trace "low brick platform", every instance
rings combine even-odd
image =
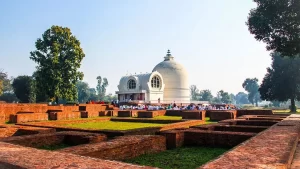
[[[190,129],[185,131],[184,136],[184,143],[185,145],[198,146],[214,146],[227,147],[231,148],[243,142],[256,135],[255,133],[235,132],[215,131],[200,130],[194,129]]]
[[[92,112],[82,111],[80,112],[81,114],[81,118],[86,118],[99,117],[99,112]]]
[[[271,110],[237,110],[237,117],[245,115],[273,115],[273,111]]]
[[[129,110],[121,110],[123,111],[118,111],[118,115],[116,116],[121,117],[132,117],[131,111]]]
[[[228,125],[216,124],[212,124],[210,125],[204,125],[196,126],[192,126],[192,128],[196,128],[202,130],[219,131],[224,131],[241,132],[245,132],[258,133],[263,131],[270,127],[268,126],[259,126],[235,125]]]
[[[99,116],[118,116],[118,110],[104,110],[106,111],[101,111],[99,112]]]
[[[29,147],[34,147],[39,148],[37,147],[45,146],[54,145],[62,143],[69,145],[75,145],[91,143],[95,143],[103,141],[107,139],[106,135],[93,133],[81,132],[67,131],[69,132],[61,132],[46,134],[29,135],[25,136],[19,136],[4,138],[0,139],[1,142],[5,142],[24,146]]]
[[[10,115],[10,120],[8,120],[12,123],[19,123],[28,122],[39,121],[48,120],[48,114],[46,113],[19,113],[21,114]]]
[[[182,110],[166,110],[166,114],[164,115],[169,116],[182,116]]]
[[[118,168],[127,169],[153,169],[155,168],[135,165],[120,162],[104,160],[80,156],[72,154],[68,154],[50,151],[40,150],[32,148],[24,147],[11,144],[7,143],[0,142],[0,169],[21,169],[25,168],[32,169],[66,168],[79,169],[114,169]]]
[[[205,120],[205,111],[183,111],[182,114],[182,119],[192,119]]]
[[[157,110],[155,111],[138,111],[137,113],[137,117],[140,118],[153,118],[157,116],[163,116],[167,113],[166,112],[165,110]]]
[[[225,120],[218,122],[221,124],[238,125],[245,125],[260,126],[271,126],[277,123],[278,123],[278,121],[270,120]]]
[[[103,142],[94,144],[90,144],[73,147],[63,149],[58,152],[77,154],[77,155],[86,156],[97,158],[113,160],[123,160],[133,158],[143,154],[150,153],[157,153],[166,150],[166,141],[165,137],[161,136],[152,136],[141,135],[137,136],[124,136],[111,140],[107,142]]]
[[[77,111],[70,112],[66,112],[62,111],[64,112],[49,112],[49,120],[63,120],[74,119],[81,118],[81,112]]]
[[[184,131],[186,130],[166,130],[168,131],[164,131],[159,134],[166,137],[166,145],[167,149],[172,149],[180,147],[184,145]]]
[[[255,168],[285,169],[290,168],[294,153],[299,140],[300,122],[300,115],[291,115],[282,121],[266,130],[258,134],[257,136],[250,139],[236,147],[232,150],[222,155],[217,159],[210,162],[200,167],[199,169],[215,169],[250,168]]]
[[[41,134],[52,133],[56,132],[56,130],[52,128],[48,128],[32,127],[23,126],[13,125],[1,125],[0,128],[0,138],[6,137],[17,136],[24,135]]]
[[[211,109],[210,114],[210,120],[215,121],[219,121],[229,119],[235,119],[236,117],[236,110],[225,110],[227,111],[220,110],[212,111]]]

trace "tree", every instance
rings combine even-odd
[[[83,103],[87,102],[90,97],[90,93],[91,95],[89,88],[90,90],[88,83],[80,81],[78,81],[76,85],[77,86],[78,100],[79,103]]]
[[[211,102],[213,98],[213,96],[210,90],[206,89],[208,90],[201,90],[200,93],[200,101],[207,101]]]
[[[267,50],[281,53],[284,56],[294,57],[300,55],[300,9],[300,0],[254,0],[257,4],[256,8],[250,11],[247,23],[250,33],[255,35],[255,40],[262,41],[267,44]]]
[[[34,80],[29,76],[18,76],[18,77],[14,79],[12,84],[14,92],[16,96],[20,101],[20,102],[25,103],[35,103],[36,99],[35,91],[35,87]]]
[[[2,70],[0,70],[0,95],[7,92],[12,92],[11,79],[9,79],[7,73]]]
[[[90,88],[89,90],[90,96],[88,100],[99,100],[99,96],[98,98],[97,92],[95,88]]]
[[[4,93],[1,95],[0,96],[0,101],[4,101],[8,103],[18,102],[19,101],[15,94],[13,93],[7,92],[9,93]]]
[[[291,100],[291,112],[296,112],[295,100],[300,100],[300,76],[299,78],[300,70],[300,58],[296,58],[282,57],[282,55],[274,52],[275,53],[271,53],[272,61],[271,67],[267,68],[267,72],[259,89],[262,99],[270,101],[281,101],[279,102]]]
[[[254,105],[255,102],[256,106],[258,106],[258,102],[260,102],[261,101],[260,96],[258,89],[259,89],[258,80],[257,78],[247,78],[243,83],[242,85],[244,89],[248,92],[248,100]]]
[[[250,103],[248,99],[248,95],[247,94],[243,92],[240,92],[235,96],[236,104],[249,104]]]
[[[83,72],[78,71],[81,65],[81,62],[85,56],[81,47],[80,48],[80,43],[72,33],[70,29],[66,27],[52,26],[51,28],[45,31],[41,38],[38,39],[35,44],[36,50],[29,53],[31,55],[30,59],[37,63],[37,69],[35,75],[37,86],[37,92],[45,95],[50,99],[55,99],[57,103],[59,98],[66,99],[72,101],[77,100],[77,93],[76,82],[83,79]]]
[[[225,91],[221,90],[218,92],[218,95],[222,96],[221,97],[221,102],[227,104],[231,103],[232,101],[231,102],[230,96],[228,92],[223,92]]]
[[[190,91],[191,99],[193,100],[197,100],[197,96],[199,95],[199,90],[196,85],[191,85],[190,87]]]
[[[107,78],[103,78],[102,80],[101,76],[99,76],[95,79],[97,79],[97,87],[96,87],[98,94],[100,100],[103,100],[105,96],[106,92],[106,89],[108,85],[108,81]]]

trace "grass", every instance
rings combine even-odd
[[[205,120],[205,124],[208,124],[217,123],[217,121],[211,121],[209,117],[206,117]]]
[[[65,148],[69,147],[71,146],[63,143],[59,143],[61,144],[52,145],[42,146],[37,148],[40,149],[48,150],[52,151]]]
[[[204,164],[213,159],[214,159],[228,150],[229,149],[220,148],[198,147],[184,147],[175,149],[171,150],[168,150],[160,153],[154,154],[148,154],[142,155],[136,158],[128,160],[125,160],[125,162],[134,163],[134,164],[143,165],[161,168],[164,169],[191,169],[196,168]]]
[[[130,122],[124,122],[106,121],[103,121],[99,122],[91,122],[79,123],[63,124],[63,126],[71,127],[75,128],[88,129],[100,129],[117,130],[127,130],[140,128],[155,127],[160,127],[164,125],[165,124],[149,123]]]
[[[157,116],[152,119],[166,120],[182,120],[182,117],[180,116]]]

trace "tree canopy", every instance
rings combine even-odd
[[[72,101],[77,100],[77,93],[76,82],[83,79],[83,72],[78,71],[81,65],[81,62],[85,56],[81,47],[80,48],[80,43],[72,33],[70,29],[66,27],[52,26],[51,28],[45,31],[41,38],[38,38],[35,44],[36,50],[31,52],[30,53],[31,57],[29,58],[37,63],[37,69],[34,76],[36,80],[37,85],[36,90],[43,95],[46,95],[48,99],[53,99],[55,98],[57,102],[59,98],[66,99]]]
[[[35,103],[36,99],[35,91],[35,87],[34,80],[29,76],[18,76],[18,77],[14,79],[12,84],[14,92],[16,96],[20,101],[20,102],[25,103]]]
[[[281,53],[284,56],[294,57],[300,55],[300,13],[300,0],[254,0],[257,4],[256,8],[250,11],[247,23],[250,33],[255,35],[255,40],[262,41],[267,44],[267,50]]]
[[[259,89],[258,80],[257,78],[248,78],[243,82],[242,86],[248,93],[248,99],[253,105],[255,102],[256,106],[258,106],[258,102],[260,102],[261,101],[260,96],[258,89]]]
[[[89,101],[89,99],[91,94],[89,88],[90,90],[88,83],[80,81],[78,81],[76,85],[77,86],[78,98],[78,102],[80,103],[84,103],[88,101]]]
[[[221,98],[221,102],[227,104],[231,103],[232,101],[230,97],[229,93],[222,90],[221,89],[218,93],[219,96],[220,94]]]
[[[236,102],[236,104],[249,104],[250,103],[248,99],[248,95],[247,94],[243,92],[238,92],[240,93],[236,94],[235,98]]]
[[[200,93],[200,101],[207,101],[211,102],[213,98],[213,96],[210,90],[206,89],[207,90],[201,90]]]
[[[272,53],[271,55],[272,59],[272,63],[271,67],[267,68],[267,72],[259,89],[262,99],[273,101],[287,101],[289,98],[291,101],[291,111],[296,112],[295,101],[300,99],[300,66],[299,68],[300,62],[300,58],[296,58],[282,57],[282,55],[278,53]]]
[[[95,79],[97,79],[97,84],[96,89],[98,93],[99,98],[100,100],[104,100],[105,95],[106,93],[106,89],[108,85],[108,81],[107,78],[103,78],[103,80],[101,76],[99,76]]]
[[[191,99],[193,100],[197,100],[198,98],[197,97],[199,94],[199,90],[196,85],[191,85],[190,87],[190,91]]]

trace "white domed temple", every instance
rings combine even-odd
[[[119,91],[115,92],[118,94],[118,101],[123,102],[134,101],[140,103],[174,103],[172,102],[181,103],[190,103],[190,93],[189,88],[188,73],[182,65],[175,61],[169,50],[167,54],[164,58],[164,60],[155,66],[151,73],[133,75],[127,76],[123,76],[120,80],[118,87]]]

